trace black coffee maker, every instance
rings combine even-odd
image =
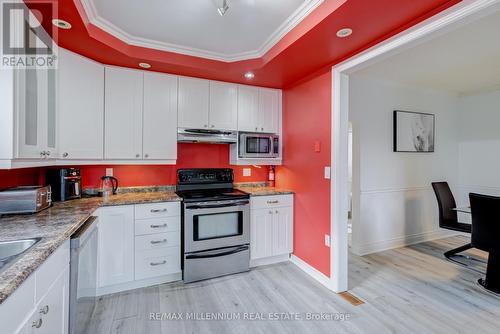
[[[59,169],[48,169],[46,172],[46,183],[51,186],[52,192],[52,201],[68,201],[66,200],[81,198],[81,180],[80,169],[76,168],[61,168]]]

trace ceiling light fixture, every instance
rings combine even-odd
[[[353,32],[354,31],[350,28],[344,28],[339,30],[338,30],[336,34],[338,38],[344,38],[350,36]]]
[[[142,62],[141,61],[138,65],[143,68],[147,69],[151,68],[151,65],[148,63]]]
[[[220,16],[224,16],[229,9],[229,1],[227,0],[214,0],[216,7],[217,5],[217,10]]]
[[[53,19],[52,22],[53,25],[59,28],[67,30],[72,28],[72,25],[68,22],[64,20],[58,19]]]
[[[245,78],[249,80],[253,79],[255,76],[253,72],[246,72],[244,75]]]

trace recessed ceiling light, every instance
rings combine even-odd
[[[67,30],[72,28],[72,26],[69,22],[59,19],[53,19],[52,22],[53,25],[57,27],[62,29],[66,29]]]
[[[244,74],[244,77],[249,80],[253,79],[255,76],[253,72],[248,72]]]
[[[353,32],[354,31],[350,28],[344,28],[339,30],[338,30],[336,34],[338,38],[344,38],[350,36]]]
[[[148,69],[152,67],[151,66],[149,63],[142,62],[138,64],[140,67]]]

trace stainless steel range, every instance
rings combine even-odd
[[[178,179],[177,194],[183,198],[183,270],[184,282],[191,282],[249,270],[250,215],[249,200],[249,195],[233,188],[234,175],[232,169],[186,169],[178,171]]]

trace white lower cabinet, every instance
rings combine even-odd
[[[103,287],[132,281],[134,277],[134,206],[127,206],[105,207],[99,209],[99,228],[98,261],[98,283],[99,287]]]
[[[99,295],[121,291],[178,280],[182,279],[180,240],[181,236],[180,221],[180,202],[164,202],[158,203],[123,206],[104,207],[98,210],[99,222],[99,253],[98,270],[99,274],[98,289]]]
[[[288,254],[293,253],[293,195],[278,195],[274,196],[265,196],[253,197],[251,200],[251,260],[261,260],[274,258],[278,260],[284,260]]]
[[[0,305],[0,315],[1,333],[31,334],[68,334],[69,299],[69,260],[70,256],[69,241],[67,242],[61,246],[33,273],[26,279],[20,287]]]

